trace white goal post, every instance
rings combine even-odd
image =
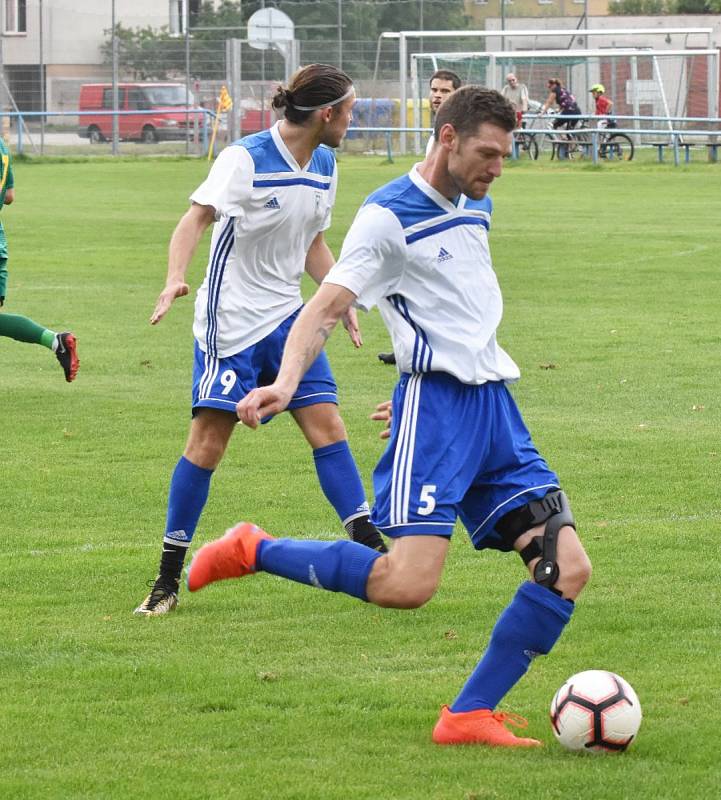
[[[409,59],[408,40],[483,40],[486,47],[482,55],[495,59],[493,69],[497,71],[499,63],[514,63],[512,59],[533,54],[539,59],[541,52],[548,58],[571,57],[598,53],[606,58],[617,51],[629,58],[647,56],[661,58],[673,54],[679,57],[695,55],[708,59],[708,116],[717,117],[719,112],[719,64],[718,51],[712,49],[711,38],[713,29],[709,27],[687,28],[635,28],[530,30],[500,29],[464,31],[404,31],[382,33],[381,39],[397,40],[399,44],[400,128],[408,128],[408,112],[409,86],[414,93],[417,80],[409,81],[408,69],[418,60]],[[505,42],[518,39],[538,41],[571,37],[571,46],[562,50],[502,50]],[[671,35],[683,35],[687,43],[690,37],[697,37],[703,49],[688,48],[684,50],[654,49],[639,45],[641,40],[661,36],[666,42]],[[589,50],[572,49],[574,41],[580,38],[585,42],[591,39],[601,40],[602,46],[610,38],[610,46]],[[648,80],[664,85],[663,73],[655,62]],[[401,152],[406,152],[406,133],[400,133]],[[638,84],[638,107],[643,104],[642,84]],[[489,84],[500,88],[497,72]],[[620,48],[615,43],[620,38],[629,42]],[[645,87],[648,93],[654,89],[651,83]],[[464,55],[481,55],[480,53],[468,53]],[[501,49],[492,47],[497,42]]]

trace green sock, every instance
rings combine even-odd
[[[45,328],[25,316],[4,313],[0,313],[0,336],[8,337],[22,342],[40,344],[52,350],[55,339],[55,332]]]

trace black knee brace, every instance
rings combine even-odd
[[[532,539],[527,546],[520,551],[520,555],[526,565],[539,556],[540,560],[534,569],[534,582],[549,588],[553,587],[560,575],[556,557],[558,535],[561,528],[568,525],[575,529],[575,522],[565,493],[560,490],[553,490],[539,500],[532,501],[510,512],[501,518],[495,527],[502,537],[505,543],[512,547],[517,539],[531,528],[546,523],[543,534]]]

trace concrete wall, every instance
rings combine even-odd
[[[100,47],[106,37],[103,31],[111,28],[111,1],[106,0],[46,0],[43,4],[43,36],[44,62],[49,65],[54,64],[80,65],[102,63]],[[8,65],[39,64],[39,0],[27,0],[27,35],[2,35],[2,63]],[[169,25],[169,0],[116,0],[116,21],[127,27],[150,27],[158,28]]]
[[[583,36],[583,30],[577,30],[578,17],[512,17],[505,20],[506,30],[545,30],[568,29],[576,32],[575,47],[599,48],[632,46],[637,47],[652,47],[656,49],[671,49],[698,48],[707,46],[705,36],[671,36],[668,43],[662,35],[666,29],[683,27],[712,28],[711,47],[721,47],[721,15],[638,16],[596,16],[590,15],[587,28],[595,30],[629,28],[658,29],[659,35],[640,35],[632,40],[627,37],[592,37],[588,45],[579,43],[578,38]],[[536,41],[533,47],[546,49],[565,48],[569,46],[569,36],[550,38]],[[506,39],[506,47],[514,49],[530,48],[528,39],[519,38],[514,40],[509,35]],[[486,19],[485,30],[501,30],[501,21],[497,15]]]

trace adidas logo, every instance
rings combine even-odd
[[[280,205],[276,197],[274,195],[268,202],[264,204],[264,208],[275,209],[280,209]]]
[[[165,533],[164,539],[173,541],[172,540],[176,541],[180,543],[185,542],[190,542],[192,537],[189,537],[183,529]]]
[[[444,262],[452,259],[453,257],[445,248],[441,247],[437,259],[438,262]]]

